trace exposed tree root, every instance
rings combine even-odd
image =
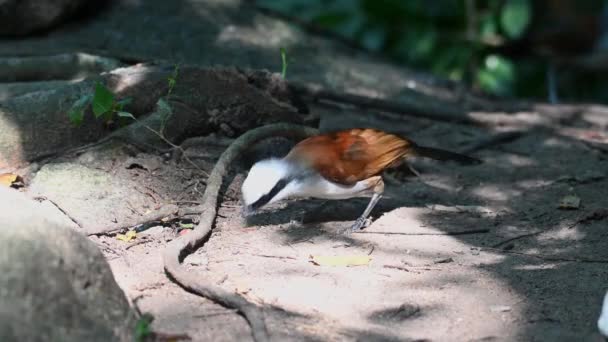
[[[124,65],[120,61],[110,58],[92,55],[85,53],[68,53],[48,56],[8,57],[0,58],[0,80],[5,82],[26,81],[59,80],[66,80],[85,77],[99,74],[101,72],[115,69]]]
[[[290,82],[289,85],[296,93],[310,97],[316,100],[324,100],[355,105],[362,108],[375,109],[381,111],[378,115],[382,115],[382,111],[392,113],[397,113],[401,115],[405,115],[434,120],[459,123],[473,125],[479,125],[484,124],[479,120],[469,117],[463,109],[456,108],[445,104],[438,105],[436,99],[428,100],[430,99],[417,98],[411,101],[407,101],[403,99],[396,101],[338,92],[313,86],[308,84],[294,82]]]
[[[174,281],[187,290],[191,292],[209,299],[226,307],[236,309],[248,322],[252,330],[252,335],[256,341],[268,341],[269,337],[263,317],[263,312],[257,305],[248,301],[238,294],[225,290],[213,283],[191,273],[180,264],[180,257],[184,257],[186,253],[190,253],[202,245],[210,233],[217,213],[218,197],[221,186],[230,164],[243,152],[258,141],[275,136],[291,137],[301,139],[319,132],[313,128],[288,124],[273,124],[254,129],[244,134],[234,141],[219,158],[207,181],[207,186],[204,193],[201,206],[204,210],[199,223],[193,231],[172,241],[165,249],[163,257],[165,270]]]

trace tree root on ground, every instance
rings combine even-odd
[[[8,57],[0,57],[0,81],[8,82],[25,81],[58,80],[67,80],[97,75],[101,72],[112,70],[125,65],[121,62],[112,58],[97,56],[85,53],[67,53],[47,56]]]
[[[223,289],[215,284],[195,276],[180,264],[180,257],[185,257],[185,253],[190,253],[202,245],[210,233],[217,214],[218,195],[229,166],[237,157],[255,143],[268,138],[279,136],[301,139],[319,133],[315,128],[289,124],[273,124],[254,129],[237,138],[225,151],[220,157],[207,180],[207,185],[202,201],[203,214],[201,214],[200,221],[193,231],[186,235],[181,236],[169,243],[164,252],[163,258],[165,271],[173,280],[186,290],[209,299],[223,306],[236,309],[248,322],[252,330],[252,335],[256,341],[268,341],[269,337],[264,320],[262,310],[255,304],[248,301],[240,295]]]

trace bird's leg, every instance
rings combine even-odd
[[[350,230],[352,232],[360,230],[367,225],[368,217],[375,206],[378,202],[382,196],[384,189],[384,182],[380,176],[376,176],[368,179],[367,181],[371,183],[373,187],[373,194],[371,199],[363,213],[355,222],[351,227]]]
[[[382,196],[381,194],[375,193],[374,193],[369,203],[364,212],[355,222],[351,227],[350,230],[354,232],[362,229],[366,226],[368,225],[368,217],[371,212],[379,200]]]
[[[549,103],[553,104],[557,104],[558,100],[557,89],[557,69],[554,61],[549,61],[547,68],[547,77],[548,97]]]

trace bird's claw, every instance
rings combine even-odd
[[[371,218],[361,218],[361,217],[356,220],[352,226],[343,228],[337,231],[337,235],[349,235],[354,232],[361,230],[365,228],[371,224],[372,220]]]
[[[350,232],[355,232],[363,229],[370,225],[372,220],[370,219],[372,218],[367,218],[359,217],[355,222],[350,228]]]

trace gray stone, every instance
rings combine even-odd
[[[75,0],[0,0],[0,21],[3,25],[0,25],[0,35],[15,36],[26,35],[38,31],[50,28],[67,19],[88,3],[97,1]]]
[[[93,242],[66,226],[63,218],[51,207],[41,205],[13,189],[0,187],[0,283],[0,341],[123,341],[132,340],[136,317],[123,293],[116,283],[108,264]]]
[[[72,163],[57,163],[44,165],[37,173],[28,190],[28,194],[34,197],[44,197],[54,202],[69,214],[80,226],[86,233],[102,230],[106,227],[110,228],[123,226],[127,222],[136,221],[139,215],[130,209],[133,206],[138,208],[151,207],[153,203],[151,199],[141,192],[137,192],[137,183],[120,177],[115,177],[104,171]]]

